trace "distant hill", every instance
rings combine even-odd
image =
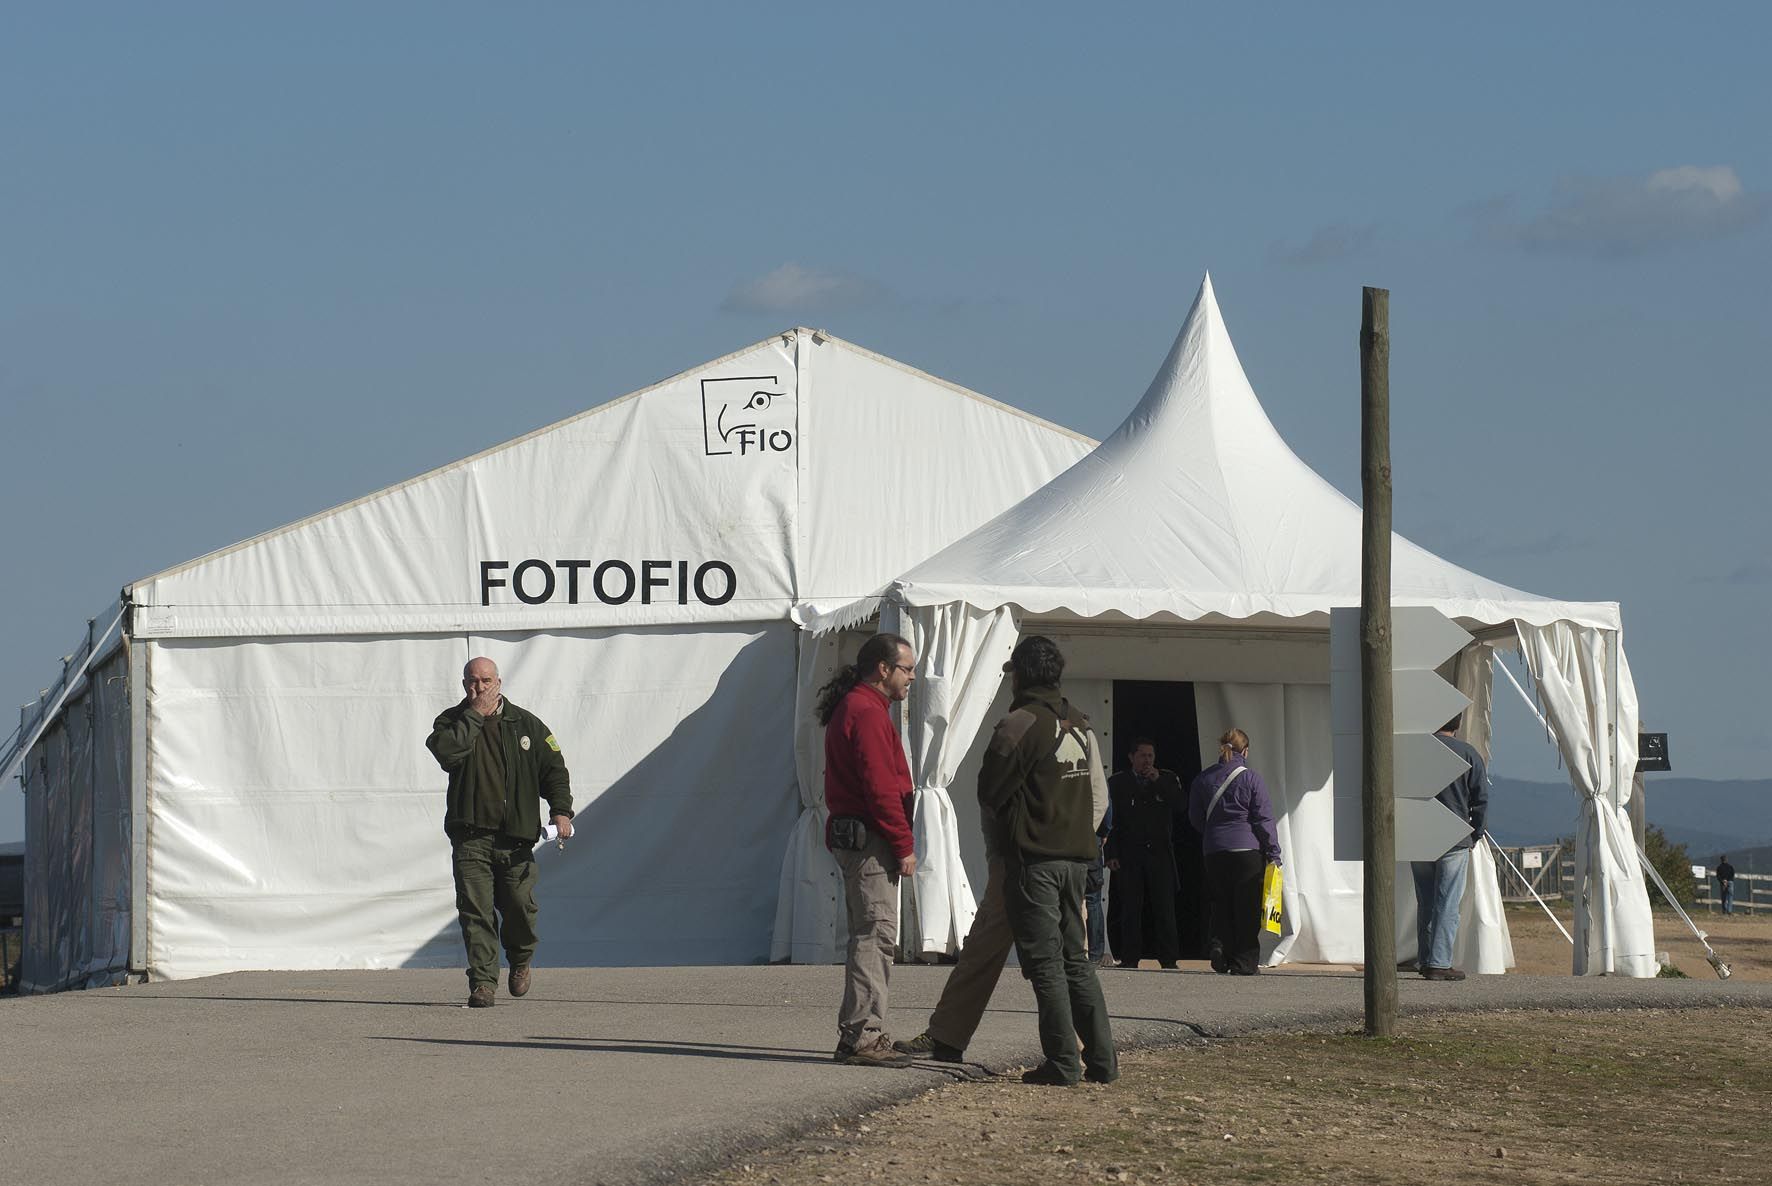
[[[1694,863],[1714,864],[1720,853],[1728,853],[1738,871],[1772,873],[1772,780],[1707,780],[1652,774],[1646,777],[1647,818],[1677,843],[1686,845]],[[1575,834],[1577,799],[1570,786],[1493,777],[1491,781],[1490,832],[1504,845],[1544,843]]]

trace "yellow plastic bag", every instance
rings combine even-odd
[[[1262,916],[1264,929],[1275,935],[1279,935],[1281,931],[1282,899],[1282,871],[1279,865],[1270,863],[1266,865],[1263,884]]]

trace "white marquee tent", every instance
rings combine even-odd
[[[540,714],[560,737],[573,777],[581,834],[565,850],[541,849],[542,962],[587,965],[755,962],[768,956],[782,846],[796,813],[796,689],[801,663],[796,607],[848,603],[1036,489],[1084,456],[1095,442],[823,334],[801,328],[486,452],[127,586],[119,606],[96,622],[57,689],[25,715],[17,750],[27,797],[29,904],[23,977],[31,990],[113,982],[129,971],[171,979],[242,969],[363,968],[461,963],[446,842],[441,831],[443,776],[421,745],[435,713],[458,697],[461,664],[482,652],[500,663],[511,699]]]
[[[1235,723],[1256,738],[1255,763],[1274,790],[1287,863],[1286,931],[1269,960],[1361,961],[1360,865],[1332,860],[1328,634],[1329,610],[1359,604],[1360,511],[1291,452],[1268,420],[1241,368],[1207,280],[1151,388],[1119,429],[1088,457],[988,523],[906,570],[879,594],[809,617],[808,626],[825,636],[873,617],[914,641],[922,658],[906,728],[918,798],[919,873],[909,930],[915,951],[948,951],[974,910],[961,870],[965,795],[951,795],[992,707],[1003,703],[1000,668],[1020,632],[1052,634],[1071,657],[1066,690],[1098,705],[1112,678],[1193,682],[1202,754],[1214,753],[1219,732]],[[1436,607],[1476,636],[1453,674],[1474,703],[1463,732],[1487,754],[1493,648],[1522,651],[1579,798],[1575,972],[1654,975],[1652,921],[1626,812],[1635,760],[1637,712],[1615,603],[1571,603],[1540,597],[1489,581],[1394,537],[1393,603]],[[813,892],[820,854],[805,843],[821,805],[809,802],[783,878],[783,898],[799,889],[787,942],[778,923],[776,952],[828,954],[841,928]],[[1480,971],[1501,972],[1512,960],[1492,864],[1480,848],[1461,941],[1461,962]],[[1400,951],[1414,950],[1412,894],[1398,894],[1410,912],[1399,920]]]

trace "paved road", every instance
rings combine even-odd
[[[841,969],[821,967],[538,970],[531,996],[468,1012],[460,972],[247,973],[183,982],[0,1001],[0,1180],[51,1186],[105,1180],[157,1183],[638,1183],[669,1180],[742,1151],[949,1081],[937,1070],[887,1071],[842,1067],[830,1062]],[[1350,973],[1293,973],[1249,979],[1148,970],[1105,972],[1103,978],[1122,1047],[1263,1030],[1357,1025],[1361,1015],[1361,980]],[[1399,998],[1405,1011],[1510,1007],[1772,1006],[1772,984],[1506,976],[1446,985],[1403,979]],[[1037,1061],[1031,992],[1011,968],[969,1054],[996,1071]],[[945,978],[945,968],[894,969],[894,1023],[901,1036],[919,1032]]]

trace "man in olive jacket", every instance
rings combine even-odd
[[[539,803],[544,798],[562,839],[572,836],[572,800],[567,769],[555,735],[539,718],[503,698],[497,666],[487,657],[471,659],[463,671],[464,700],[437,716],[426,746],[449,776],[444,829],[452,844],[457,907],[468,959],[469,1007],[494,1005],[501,940],[509,966],[508,989],[515,998],[527,994],[531,980],[531,962],[537,941],[533,847],[542,834]]]
[[[1028,636],[1017,645],[1009,660],[1013,696],[1010,714],[998,722],[984,756],[979,779],[979,801],[1004,864],[1004,903],[1023,974],[1035,991],[1044,1064],[1023,1076],[1024,1082],[1068,1086],[1085,1076],[1092,1082],[1111,1082],[1119,1076],[1107,1010],[1094,964],[1087,957],[1081,903],[1089,864],[1096,858],[1096,810],[1088,765],[1087,718],[1064,701],[1059,686],[1065,661],[1053,641],[1042,636]],[[1083,1047],[1080,1066],[1077,1045],[1080,1037]]]

